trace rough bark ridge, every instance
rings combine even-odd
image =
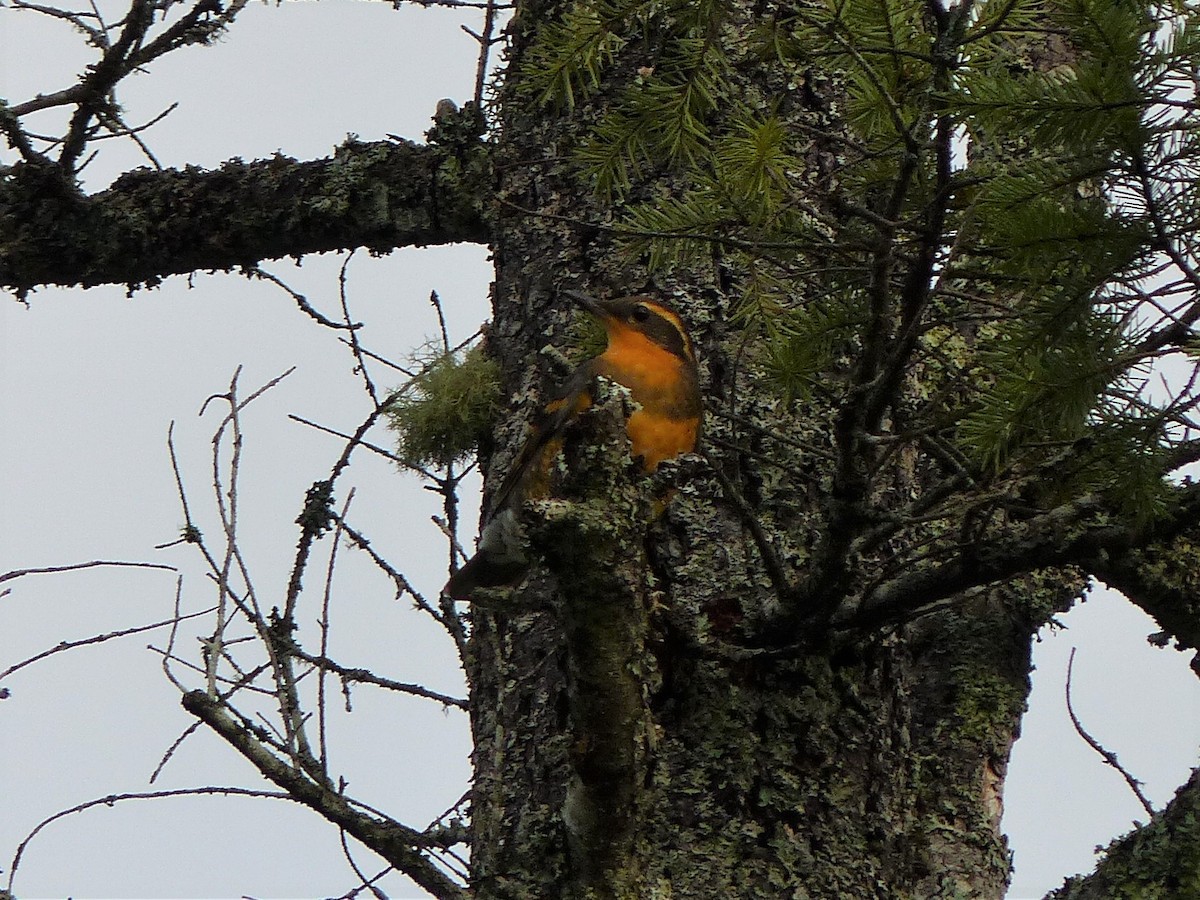
[[[626,514],[602,542],[577,525],[586,513],[548,509],[531,511],[531,534],[549,563],[520,598],[522,612],[474,611],[472,682],[476,772],[472,855],[479,897],[684,898],[785,896],[879,898],[1000,897],[1010,862],[998,829],[1004,769],[1028,691],[1029,638],[1047,612],[1079,590],[1078,578],[1022,578],[1008,587],[955,598],[953,609],[908,626],[764,652],[737,646],[742,635],[777,603],[758,547],[726,486],[732,485],[781,547],[790,573],[801,570],[817,539],[820,504],[833,476],[826,461],[801,453],[790,459],[788,477],[751,457],[713,448],[723,480],[695,460],[671,469],[680,488],[664,518],[650,525]],[[495,319],[490,345],[508,374],[512,395],[528,414],[562,375],[539,352],[562,342],[570,307],[555,295],[566,286],[611,295],[646,290],[677,301],[700,349],[709,406],[736,410],[768,427],[797,428],[738,368],[730,308],[739,275],[721,266],[656,278],[617,252],[607,232],[587,225],[609,215],[600,205],[585,205],[568,159],[588,114],[541,115],[509,95],[498,152]],[[579,840],[578,786],[589,779],[611,786],[610,841],[599,847]],[[830,128],[835,96],[816,94],[817,78],[806,92],[791,91],[793,114],[815,128]],[[816,199],[837,159],[833,147],[814,140],[809,178]],[[921,467],[898,455],[889,503],[921,486]],[[609,762],[619,768],[633,761],[633,784],[596,771],[595,741],[611,741]],[[800,438],[827,443],[833,410],[813,406]],[[516,24],[514,59],[519,63],[530,26],[553,12],[526,6]],[[744,447],[758,438],[710,416],[708,433]],[[578,673],[595,662],[596,643],[605,644],[611,681],[589,682]],[[490,471],[499,474],[522,433],[520,426],[502,435]],[[632,671],[645,702],[599,696],[628,690]],[[634,51],[615,70],[626,74],[654,59]],[[596,715],[600,708],[624,709],[629,719],[613,722]],[[569,472],[590,470],[567,450]]]

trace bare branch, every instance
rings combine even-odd
[[[321,613],[318,623],[320,638],[319,651],[322,658],[327,657],[329,644],[330,620],[330,612],[334,572],[342,529],[342,524],[353,500],[355,490],[351,488],[343,505],[330,546],[323,593]],[[318,746],[319,760],[324,772],[328,772],[327,718],[326,697],[326,670],[318,667],[317,711],[318,719]]]
[[[317,784],[267,750],[245,725],[234,718],[223,704],[201,691],[193,691],[183,696],[183,707],[206,723],[249,761],[269,780],[286,791],[289,797],[309,807],[363,843],[440,900],[466,900],[466,893],[422,855],[423,838],[419,832],[387,817],[375,818],[353,808],[347,799],[330,788]]]
[[[483,98],[486,82],[491,48],[502,39],[494,36],[497,12],[500,5],[492,0],[487,0],[483,26],[481,34],[474,35],[480,46],[477,62],[474,97],[474,103],[478,109],[483,109]]]
[[[343,324],[329,319],[313,307],[306,297],[293,289],[277,276],[256,265],[246,270],[246,276],[253,278],[258,278],[275,284],[291,296],[300,309],[320,324],[333,329],[347,329],[352,331],[361,327],[361,323],[352,323],[348,320]]]
[[[79,90],[75,111],[71,117],[58,160],[58,164],[66,174],[74,172],[92,134],[92,118],[110,103],[110,95],[116,84],[133,69],[126,57],[141,44],[153,22],[154,8],[152,0],[132,0],[118,39],[107,47],[100,60],[90,67],[77,86]],[[200,0],[205,3],[213,0]]]
[[[99,806],[111,807],[117,803],[132,800],[158,799],[176,797],[212,795],[239,796],[287,800],[301,802],[286,793],[231,787],[211,787],[204,787],[145,792],[114,794],[92,800],[61,811],[43,820],[24,838],[18,846],[9,869],[9,877],[7,883],[7,891],[12,891],[15,878],[23,855],[28,846],[39,833],[55,821]]]
[[[781,599],[787,597],[791,590],[791,585],[786,573],[770,540],[754,512],[745,499],[720,466],[720,462],[705,451],[704,457],[721,486],[724,495],[737,511],[744,525],[749,531],[754,541],[777,596]]]
[[[339,286],[339,297],[345,325],[350,329],[350,337],[348,342],[357,363],[357,368],[363,379],[365,388],[373,403],[378,407],[379,403],[376,387],[370,376],[365,357],[365,353],[357,337],[357,326],[353,325],[350,313],[347,286],[347,274],[349,265],[355,254],[356,250],[351,250],[346,256],[339,270],[338,282]]]
[[[1067,709],[1071,722],[1077,733],[1087,744],[1101,756],[1106,764],[1114,768],[1123,778],[1149,817],[1153,817],[1155,813],[1152,806],[1141,790],[1141,784],[1120,764],[1116,754],[1106,749],[1085,730],[1073,708],[1071,694],[1073,667],[1077,648],[1072,647],[1069,657],[1064,691]]]
[[[466,710],[469,708],[466,700],[430,690],[420,685],[400,682],[377,675],[367,669],[345,667],[323,655],[311,655],[297,648],[293,653],[296,657],[311,664],[323,672],[333,672],[346,682],[371,684],[385,689],[433,700],[445,706]]]
[[[84,646],[107,642],[114,639],[145,632],[169,626],[173,627],[182,621],[210,614],[215,611],[215,606],[204,610],[180,616],[176,616],[147,625],[137,626],[73,641],[63,641],[53,647],[36,654],[0,671],[0,680],[34,663],[58,653]]]
[[[295,414],[289,414],[288,419],[339,438],[349,441],[354,440],[354,436],[320,424]],[[365,440],[359,439],[356,444],[399,465],[404,464],[396,454]]]
[[[355,529],[346,524],[345,529],[346,536],[360,549],[367,553],[376,565],[391,578],[397,589],[397,598],[407,594],[412,597],[416,607],[427,613],[442,625],[451,635],[459,649],[460,656],[466,652],[466,638],[461,621],[451,602],[449,613],[444,607],[440,612],[434,609],[423,596],[408,581],[406,577],[376,552],[367,538]]]
[[[87,562],[54,566],[14,570],[4,573],[0,573],[0,583],[31,575],[44,574],[53,574],[99,567],[123,567],[153,569],[174,572],[178,571],[174,566],[144,562],[96,560]]]
[[[190,724],[171,744],[164,753],[149,779],[149,783],[154,783],[176,751],[188,737],[197,732],[202,726],[202,722],[196,721]],[[167,664],[164,658],[164,666]]]
[[[345,830],[339,828],[339,839],[343,852],[344,857],[351,869],[360,880],[360,884],[337,900],[351,900],[363,889],[370,890],[376,900],[388,900],[385,894],[373,885],[373,884],[395,869],[389,865],[380,870],[374,877],[368,878],[355,861],[351,852]]]

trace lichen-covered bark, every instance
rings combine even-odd
[[[1039,624],[1081,590],[1078,574],[1023,576],[1000,588],[959,593],[946,610],[905,625],[824,634],[804,644],[762,633],[780,602],[744,513],[748,508],[773,543],[785,578],[801,576],[814,550],[833,473],[825,455],[765,446],[764,433],[711,414],[706,424],[711,463],[685,458],[656,480],[631,476],[606,490],[620,525],[603,540],[594,540],[593,495],[587,487],[589,433],[568,441],[562,502],[526,509],[532,546],[542,557],[514,605],[473,608],[472,717],[476,745],[472,859],[479,898],[877,898],[1002,897],[1010,861],[999,827],[1005,769],[1027,695],[1030,637]],[[556,292],[577,287],[607,296],[645,291],[676,301],[697,340],[709,410],[730,410],[799,444],[827,447],[834,411],[814,401],[797,418],[738,365],[739,334],[730,319],[739,277],[715,256],[712,266],[655,275],[616,249],[610,233],[587,225],[612,216],[574,175],[568,161],[594,111],[542,111],[508,94],[497,152],[501,214],[495,231],[495,318],[489,341],[520,414],[498,433],[489,473],[503,474],[531,414],[566,373],[544,347],[564,345],[572,312]],[[760,88],[811,133],[836,128],[836,93],[815,74],[804,92],[782,90],[766,73]],[[581,841],[577,801],[589,776],[624,810],[598,810],[621,831],[608,844]],[[881,509],[921,490],[928,463],[898,455],[874,502]],[[837,143],[812,140],[808,173],[816,204],[836,163]],[[663,516],[629,519],[630,488],[652,499],[666,480],[677,488]],[[527,33],[554,11],[527,3],[518,19],[513,58],[519,63]],[[578,677],[582,666],[601,672],[592,650],[612,669],[609,682],[591,683]],[[618,80],[647,61],[637,53],[614,67]]]
[[[641,820],[652,727],[645,678],[653,669],[645,644],[650,628],[651,595],[644,578],[647,562],[639,544],[639,524],[648,513],[629,475],[627,441],[623,438],[628,395],[600,390],[586,445],[580,445],[575,467],[586,476],[570,488],[579,501],[552,505],[534,522],[533,539],[539,543],[559,578],[553,612],[563,629],[570,745],[568,752],[570,771],[561,812],[567,843],[571,882],[577,895],[607,900],[643,896],[634,838]]]
[[[87,197],[52,166],[21,163],[0,172],[0,285],[22,293],[38,285],[152,284],[171,274],[251,266],[265,259],[361,247],[384,251],[399,247],[486,240],[484,176],[487,170],[486,149],[477,136],[457,146],[346,142],[328,159],[301,162],[282,156],[254,162],[229,161],[216,170],[138,170],[122,176],[107,190]]]
[[[1095,575],[1121,591],[1157,621],[1167,635],[1174,638],[1181,649],[1200,648],[1200,529],[1195,526],[1170,540],[1154,542],[1144,548],[1098,557],[1090,568]]]

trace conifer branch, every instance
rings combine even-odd
[[[1200,484],[1177,489],[1174,506],[1165,514],[1143,525],[1123,521],[1100,496],[1086,495],[1017,523],[986,541],[970,541],[959,545],[949,560],[921,565],[908,564],[896,575],[871,589],[851,614],[838,619],[838,627],[870,628],[906,619],[923,608],[967,590],[1045,568],[1075,565],[1098,573],[1127,571],[1116,563],[1150,542],[1165,542],[1194,527],[1200,512]]]

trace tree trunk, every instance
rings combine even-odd
[[[1004,773],[1029,688],[1030,638],[1049,612],[1068,602],[1081,586],[1079,577],[1031,577],[954,598],[946,610],[901,627],[807,636],[777,647],[762,631],[780,602],[745,512],[765,529],[789,576],[804,573],[834,476],[819,448],[828,446],[834,413],[827,405],[787,410],[738,364],[739,336],[729,317],[740,277],[715,253],[710,268],[652,275],[618,251],[602,223],[613,213],[592,200],[567,161],[584,132],[587,111],[556,114],[533,107],[517,93],[528,32],[551,12],[525,7],[517,23],[497,161],[500,203],[495,224],[495,319],[489,340],[520,410],[500,436],[488,470],[493,485],[524,437],[525,421],[566,373],[540,351],[563,344],[571,307],[557,291],[575,287],[605,296],[646,292],[675,301],[697,341],[709,414],[705,427],[712,470],[698,459],[666,467],[678,490],[661,519],[637,515],[638,497],[655,491],[628,471],[620,429],[597,425],[578,444],[612,435],[601,460],[568,446],[566,456],[576,482],[607,465],[609,484],[571,484],[571,506],[526,510],[532,544],[544,559],[508,612],[503,603],[473,610],[472,710],[475,750],[472,859],[480,898],[643,898],[834,897],[873,898],[1002,897],[1010,862],[999,827]],[[815,79],[782,101],[790,116],[834,134],[834,88]],[[924,463],[896,453],[880,506],[920,493]],[[771,446],[764,462],[762,432],[710,414],[717,408],[818,448],[812,453]],[[837,163],[834,143],[814,141],[810,154],[814,203]],[[663,176],[633,188],[641,199],[672,186]],[[644,62],[632,53],[613,69],[622,77]],[[760,71],[766,93],[779,75]]]

